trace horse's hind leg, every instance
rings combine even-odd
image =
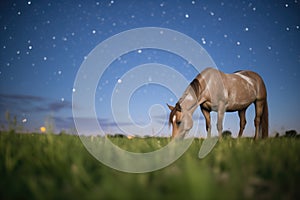
[[[263,112],[264,101],[258,101],[258,99],[255,103],[255,107],[256,115],[254,120],[255,130],[255,134],[254,139],[258,139],[260,131],[261,119]]]
[[[246,123],[246,116],[245,118],[246,109],[238,111],[238,113],[240,120],[240,128],[238,136],[241,137],[243,133]]]

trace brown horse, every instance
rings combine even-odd
[[[206,121],[206,129],[209,138],[211,135],[211,126],[210,111],[217,111],[217,129],[220,138],[222,135],[224,113],[237,111],[240,119],[240,124],[239,137],[241,137],[246,124],[245,113],[250,104],[254,103],[256,112],[254,121],[255,129],[255,134],[254,139],[258,138],[261,133],[263,139],[264,138],[268,137],[268,114],[267,93],[265,85],[261,77],[257,73],[250,71],[238,71],[232,74],[226,74],[214,68],[207,68],[200,73],[190,84],[174,107],[169,105],[168,106],[171,111],[169,118],[169,124],[172,124],[172,139],[176,136],[183,136],[193,127],[192,114],[199,105]]]

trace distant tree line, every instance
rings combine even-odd
[[[282,136],[287,137],[291,137],[300,138],[300,134],[298,134],[296,130],[288,130],[284,133],[286,134]],[[227,130],[226,130],[222,132],[222,136],[226,138],[229,137],[233,136],[232,135],[231,131]],[[276,133],[275,137],[280,137],[280,134],[278,133]]]
[[[296,130],[289,130],[285,132],[285,137],[299,137]]]

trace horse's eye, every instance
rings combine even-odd
[[[181,123],[181,121],[177,121],[176,124],[179,126]]]

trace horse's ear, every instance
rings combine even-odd
[[[167,103],[168,108],[172,111],[174,108],[174,107],[168,104]]]

